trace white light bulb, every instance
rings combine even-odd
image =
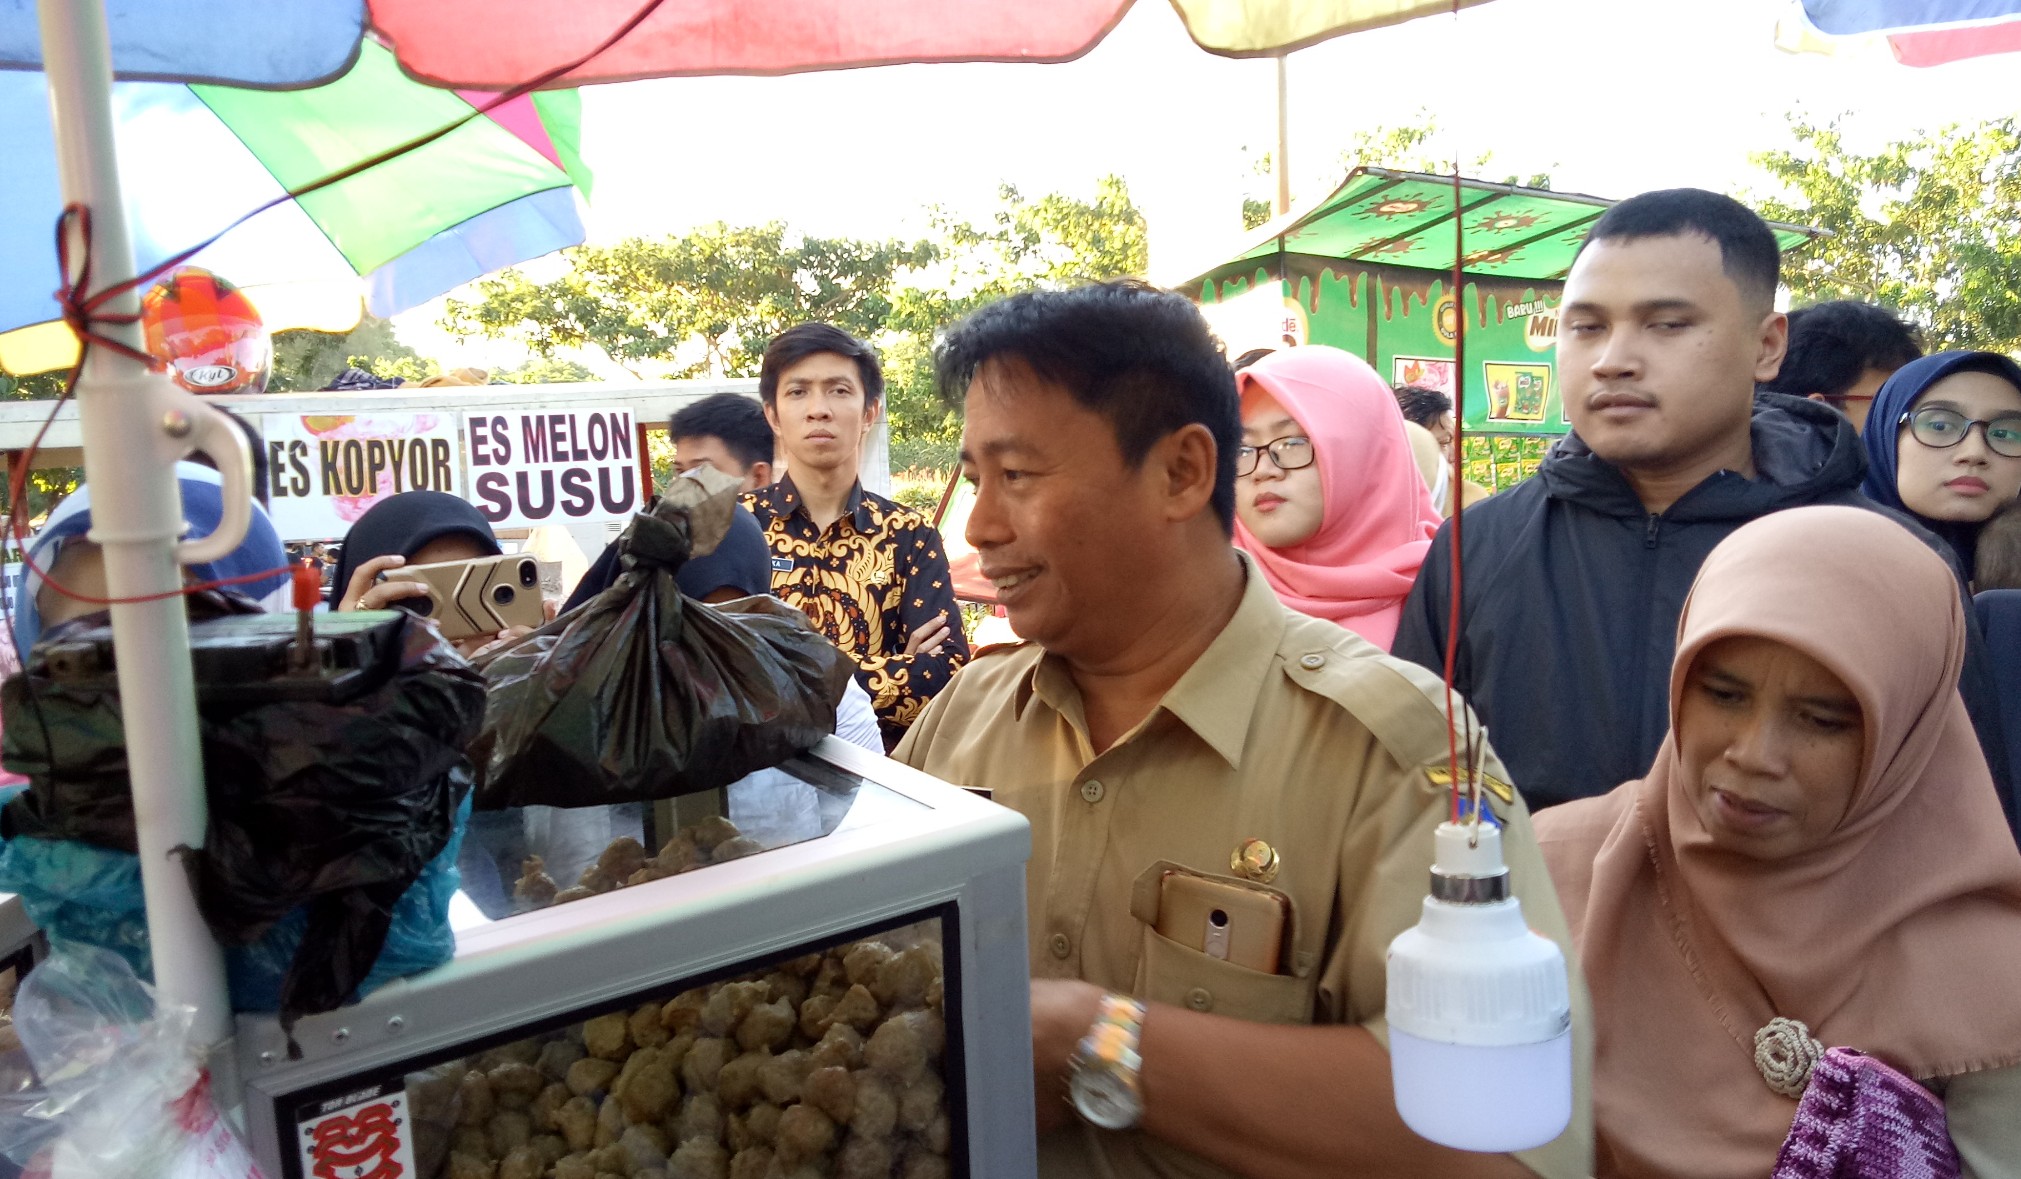
[[[1497,826],[1445,823],[1437,830],[1431,895],[1426,898],[1420,923],[1390,943],[1386,1001],[1395,1102],[1405,1124],[1425,1139],[1457,1149],[1497,1153],[1535,1148],[1554,1140],[1570,1122],[1573,1094],[1569,983],[1565,958],[1556,944],[1526,927],[1518,900],[1510,895]]]

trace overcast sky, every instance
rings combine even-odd
[[[906,66],[773,78],[674,79],[585,89],[585,155],[596,172],[596,199],[587,212],[592,241],[681,231],[716,220],[748,224],[777,219],[808,233],[878,237],[921,231],[927,203],[981,215],[1004,180],[1033,196],[1056,189],[1086,194],[1103,173],[1120,173],[1151,221],[1153,275],[1169,278],[1212,265],[1242,241],[1238,210],[1245,187],[1267,196],[1268,180],[1247,175],[1248,164],[1275,141],[1275,78],[1270,62],[1221,59],[1195,48],[1167,3],[1140,0],[1113,33],[1086,57],[1071,64]],[[1920,130],[2018,113],[2015,54],[1918,71],[1897,65],[1879,42],[1843,56],[1789,55],[1774,47],[1778,0],[1497,0],[1462,12],[1332,41],[1290,58],[1291,157],[1296,201],[1319,198],[1339,179],[1336,157],[1357,130],[1412,122],[1429,109],[1447,134],[1442,154],[1493,152],[1496,174],[1552,173],[1555,188],[1613,197],[1679,184],[1731,190],[1760,181],[1748,153],[1785,142],[1785,113],[1846,114],[1850,139],[1864,147]],[[510,363],[495,347],[463,349],[431,330],[433,305],[400,317],[401,337],[448,362]]]

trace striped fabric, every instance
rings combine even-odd
[[[1814,1068],[1771,1179],[1960,1179],[1962,1166],[1949,1137],[1943,1104],[1928,1090],[1884,1063],[1851,1049],[1831,1048]]]

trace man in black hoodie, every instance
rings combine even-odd
[[[1560,310],[1559,375],[1573,433],[1555,445],[1536,478],[1467,510],[1462,523],[1465,587],[1454,683],[1482,717],[1502,758],[1533,809],[1601,794],[1646,772],[1668,729],[1668,688],[1679,614],[1702,561],[1720,541],[1751,519],[1809,503],[1874,506],[1858,493],[1866,465],[1858,436],[1843,416],[1818,403],[1754,389],[1780,369],[1787,339],[1787,317],[1773,308],[1781,259],[1772,231],[1748,208],[1719,194],[1680,188],[1621,201],[1596,222],[1568,277]],[[1444,669],[1452,597],[1449,522],[1439,531],[1405,609],[1394,652],[1437,672]],[[1967,662],[1965,693],[2011,818],[2004,754],[1984,659],[1975,640]]]

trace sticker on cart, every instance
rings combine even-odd
[[[304,1109],[298,1129],[304,1179],[408,1179],[415,1171],[404,1084],[398,1079],[349,1093]]]

